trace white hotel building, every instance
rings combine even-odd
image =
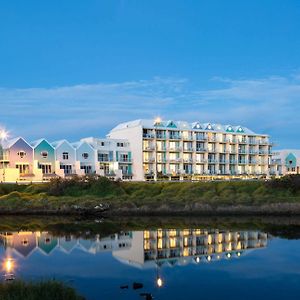
[[[193,180],[267,178],[271,176],[281,175],[281,169],[277,160],[272,159],[272,143],[267,135],[255,133],[247,128],[240,126],[236,126],[195,122],[191,123],[180,121],[136,120],[117,125],[104,139],[91,137],[82,139],[74,144],[64,140],[51,143],[44,139],[29,143],[21,137],[8,141],[0,143],[0,182],[14,182],[18,181],[29,182],[48,180],[54,176],[67,177],[74,175],[96,174],[114,179],[142,181],[171,180]],[[288,162],[290,167],[296,165],[294,157],[289,157]]]
[[[236,126],[195,122],[191,123],[180,121],[142,120],[123,123],[117,126],[108,134],[108,138],[118,139],[126,138],[130,144],[133,159],[132,164],[133,180],[196,180],[220,178],[226,179],[235,178],[259,178],[278,174],[271,168],[272,144],[268,135],[258,134],[242,126]]]

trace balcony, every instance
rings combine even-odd
[[[174,146],[170,147],[169,146],[169,150],[168,148],[169,152],[179,152],[183,149],[182,148],[178,146],[172,147]]]
[[[269,151],[265,150],[259,150],[259,155],[264,155],[269,154]]]
[[[236,164],[237,162],[237,160],[230,160],[229,163],[232,164]]]
[[[183,152],[193,152],[194,151],[193,147],[184,147],[183,150]]]
[[[132,159],[130,158],[120,158],[119,157],[118,162],[123,163],[131,163],[132,161]]]
[[[170,158],[169,161],[171,163],[179,163],[183,160],[180,158]]]
[[[230,139],[229,142],[229,143],[233,144],[236,144],[237,143],[237,139],[233,138],[234,139]]]
[[[207,137],[203,135],[196,135],[196,140],[199,141],[206,141],[207,139]]]
[[[196,152],[206,152],[207,150],[208,149],[204,148],[199,147],[201,148],[196,148]]]
[[[169,137],[170,140],[181,140],[181,135],[179,134],[170,134]]]
[[[207,160],[205,159],[200,159],[196,160],[196,163],[199,163],[197,164],[201,163],[202,164],[207,163]]]
[[[247,144],[248,142],[248,140],[246,139],[240,139],[239,142],[239,144]]]
[[[149,158],[144,158],[144,162],[147,163],[152,163],[156,160],[155,159],[154,157],[147,157]]]
[[[256,140],[250,139],[249,138],[248,143],[251,145],[256,145],[258,142]]]
[[[158,152],[163,152],[167,150],[167,148],[165,147],[159,147],[155,150]]]
[[[219,160],[220,165],[221,164],[226,164],[230,162],[227,160],[221,159],[223,160]]]
[[[154,138],[154,134],[150,133],[144,133],[143,136],[143,138],[148,139],[153,139]]]
[[[189,159],[183,159],[183,162],[186,163],[193,163],[193,159],[191,158],[187,158]]]
[[[247,150],[245,149],[239,149],[238,152],[240,154],[247,154]]]
[[[247,160],[240,160],[239,159],[238,164],[242,164],[243,165],[247,164]]]
[[[249,154],[253,154],[254,155],[258,154],[258,151],[254,150],[249,150]]]
[[[144,151],[154,151],[155,149],[155,145],[147,145],[149,146],[145,146],[143,150]]]
[[[182,134],[182,139],[186,141],[193,141],[194,140],[193,135],[187,135],[189,136],[183,135]]]
[[[269,145],[269,141],[267,140],[259,140],[258,143],[260,145]]]
[[[218,139],[215,137],[209,137],[208,140],[210,142],[218,142]]]
[[[218,160],[216,159],[208,159],[208,163],[213,164],[218,163]]]
[[[257,163],[257,161],[255,160],[250,160],[249,163],[251,165],[256,165]]]
[[[111,162],[114,160],[112,158],[108,157],[98,157],[98,162]]]
[[[167,159],[165,158],[159,158],[161,159],[157,159],[157,163],[167,163]]]
[[[164,134],[156,133],[156,139],[166,139],[166,134]]]

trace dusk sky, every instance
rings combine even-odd
[[[300,0],[259,0],[243,1],[239,0],[149,1],[136,0],[96,1],[53,0],[49,1],[27,0],[0,1],[0,124],[8,130],[11,136],[23,136],[28,140],[44,137],[51,141],[63,138],[73,141],[86,136],[104,137],[118,123],[135,119],[160,117],[167,119],[220,123],[245,126],[257,132],[270,134],[280,148],[300,148],[300,142],[300,30]]]

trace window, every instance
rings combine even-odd
[[[117,145],[117,147],[124,147],[124,143],[120,142],[118,142]]]
[[[83,153],[82,156],[84,159],[88,159],[89,155],[88,153]]]
[[[17,154],[21,157],[19,158],[24,158],[26,156],[26,152],[24,151],[19,151]]]
[[[68,160],[69,158],[69,153],[68,152],[64,152],[62,153],[62,157],[64,160]]]
[[[48,156],[48,152],[46,151],[42,151],[41,154],[42,158],[47,158]]]
[[[101,145],[102,146],[106,145],[105,144],[102,140]]]

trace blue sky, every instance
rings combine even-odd
[[[67,137],[72,141],[85,136],[103,136],[119,122],[140,118],[153,118],[158,115],[166,119],[178,119],[192,121],[230,123],[234,125],[241,124],[261,133],[269,133],[281,148],[300,148],[300,138],[298,113],[300,109],[300,0],[262,0],[243,1],[237,0],[151,1],[135,0],[86,1],[56,0],[47,1],[16,0],[0,2],[0,124],[8,129],[12,136],[23,135],[29,140],[43,136],[51,140]]]

